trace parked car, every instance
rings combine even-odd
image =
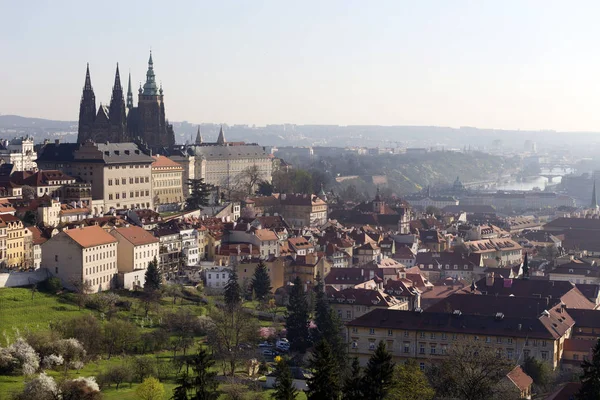
[[[259,343],[258,347],[263,348],[272,347],[272,344],[266,341]]]
[[[262,353],[264,356],[268,356],[273,357],[277,355],[277,352],[273,350],[265,349],[267,350],[263,350]]]

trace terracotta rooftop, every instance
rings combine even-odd
[[[95,247],[95,246],[104,245],[117,242],[117,239],[115,238],[99,226],[95,225],[86,227],[70,229],[63,231],[70,238],[84,248]]]
[[[533,380],[530,376],[526,374],[520,366],[517,366],[507,374],[508,379],[514,383],[520,391],[525,391],[533,384]]]
[[[154,236],[149,232],[140,227],[136,226],[130,226],[128,227],[117,228],[112,232],[115,232],[134,245],[141,245],[155,243],[159,242],[158,238]]]
[[[165,156],[159,155],[154,155],[156,156],[152,156],[152,157],[155,161],[151,163],[152,168],[165,168],[167,167],[171,169],[177,168],[181,168],[182,170],[182,166],[178,163],[172,160]]]
[[[257,238],[261,241],[277,241],[278,239],[277,235],[271,230],[267,229],[257,229],[254,233]]]

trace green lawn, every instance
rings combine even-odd
[[[85,309],[79,310],[78,306],[67,300],[67,296],[56,296],[38,292],[33,295],[33,301],[30,289],[16,288],[4,288],[0,290],[0,333],[2,336],[0,340],[0,346],[6,345],[4,336],[7,335],[10,339],[14,339],[17,335],[17,331],[23,333],[27,330],[34,331],[42,330],[48,328],[50,322],[67,319],[87,313],[92,312]]]
[[[78,306],[72,301],[73,294],[57,295],[51,295],[39,292],[34,293],[33,300],[31,290],[24,288],[2,288],[0,292],[0,347],[5,346],[7,340],[12,341],[19,333],[23,334],[27,331],[47,330],[51,322],[68,319],[88,313],[98,313],[88,309],[79,310]],[[181,308],[189,309],[196,315],[205,315],[207,306],[199,302],[177,298],[174,304],[172,297],[163,297],[157,309],[153,310],[150,315],[154,322],[150,325],[146,322],[142,331],[153,330],[158,320],[158,315],[164,312]],[[120,357],[114,357],[109,360],[103,359],[89,363],[80,371],[70,370],[67,374],[67,378],[97,376],[113,364],[124,362]],[[130,320],[140,325],[144,312],[142,305],[135,293],[123,291],[118,291],[118,295],[132,302],[132,307],[130,311],[122,310],[118,312],[117,317]],[[0,400],[7,400],[12,393],[21,392],[25,380],[23,376],[0,376]],[[102,389],[103,399],[136,399],[135,390],[138,384],[123,384],[118,391],[114,386]],[[169,399],[175,386],[173,375],[163,382],[165,389],[165,399]],[[58,380],[65,378],[63,371],[46,371]],[[260,321],[261,326],[274,326],[271,321]],[[167,351],[156,354],[164,356],[172,354]],[[302,393],[298,396],[298,400],[304,400],[306,396]],[[253,302],[248,305],[252,308],[256,308],[256,304]],[[204,338],[197,337],[200,346]],[[214,303],[214,299],[209,299],[209,304]]]

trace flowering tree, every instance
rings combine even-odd
[[[49,400],[53,400],[57,398],[59,394],[59,389],[54,379],[44,373],[40,373],[39,375],[25,384],[24,391],[15,398],[20,399],[30,399]]]

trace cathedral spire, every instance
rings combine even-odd
[[[199,145],[202,144],[202,137],[200,131],[200,126],[198,126],[197,133],[195,141],[195,144]]]
[[[148,63],[148,68],[146,76],[146,82],[143,88],[143,95],[156,96],[158,93],[158,89],[156,84],[155,75],[153,68],[152,52],[150,50],[150,55]]]
[[[133,96],[131,84],[131,75],[129,72],[128,82],[127,101],[127,108],[129,109],[133,108]]]
[[[223,126],[221,125],[220,131],[217,140],[217,144],[221,145],[225,145],[226,141],[224,135]]]
[[[594,180],[592,196],[591,204],[591,208],[596,209],[598,209],[597,195],[596,192],[596,181]]]
[[[93,91],[92,84],[91,86],[91,81],[89,69],[89,63],[87,63],[86,71],[86,75],[84,87],[84,91],[87,90]]]
[[[116,68],[115,80],[113,88],[113,91],[117,90],[122,91],[121,82],[120,78],[119,67],[118,62]]]

